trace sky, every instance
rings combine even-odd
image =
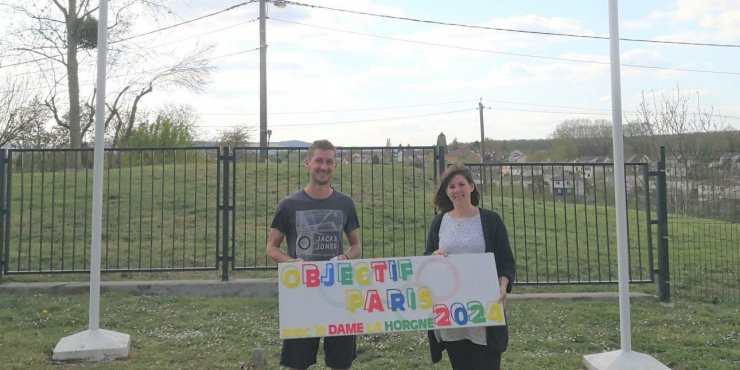
[[[611,119],[611,94],[608,39],[545,35],[549,33],[608,37],[608,0],[469,0],[461,2],[430,0],[304,0],[280,9],[268,3],[266,67],[269,141],[328,139],[340,146],[434,145],[438,134],[444,133],[448,141],[473,142],[481,138],[478,104],[483,103],[484,137],[498,140],[547,138],[559,124],[568,119]],[[725,123],[740,129],[740,0],[619,1],[620,38],[729,45],[717,46],[620,41],[622,107],[625,121],[634,116],[643,93],[659,98],[679,93],[693,96],[691,101],[724,117]],[[153,109],[166,103],[191,104],[199,113],[198,132],[204,140],[239,124],[259,128],[259,40],[258,3],[252,3],[139,39],[172,55],[184,54],[198,45],[214,45],[211,56],[215,68],[210,82],[199,95],[185,91],[155,91],[143,101],[144,108]],[[242,1],[206,0],[174,0],[169,3],[174,15],[136,25],[142,33],[226,9]],[[309,5],[376,14],[366,15],[313,7]],[[518,30],[527,32],[510,32],[496,29]]]

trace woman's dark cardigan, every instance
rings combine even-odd
[[[494,254],[498,276],[506,276],[510,282],[506,288],[507,293],[511,291],[516,271],[516,267],[505,226],[500,216],[496,212],[481,208],[480,214],[485,244],[485,252]],[[487,326],[486,331],[487,350],[498,352],[504,352],[508,344],[508,326]],[[440,213],[433,219],[428,232],[424,255],[430,255],[439,248],[439,233],[443,213]],[[428,332],[432,362],[436,363],[442,359],[442,352],[445,348],[444,342],[438,342],[432,330]],[[488,283],[498,284],[498,281]]]

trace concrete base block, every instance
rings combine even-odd
[[[96,330],[88,330],[62,338],[57,344],[53,352],[53,360],[58,361],[78,360],[85,361],[99,361],[110,360],[118,358],[128,357],[130,344],[130,335],[102,329]]]
[[[628,351],[618,350],[614,351],[589,355],[584,355],[582,364],[589,370],[669,370],[671,369],[654,358],[648,355],[636,352]]]

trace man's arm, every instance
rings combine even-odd
[[[284,238],[284,234],[279,230],[271,227],[266,247],[266,254],[269,258],[278,263],[289,261],[294,259],[281,250],[280,246]]]
[[[349,243],[350,248],[346,250],[343,256],[340,256],[340,259],[344,259],[345,255],[349,259],[356,259],[362,257],[362,251],[360,238],[359,227],[353,230],[346,233],[347,239]]]

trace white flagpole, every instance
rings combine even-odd
[[[54,349],[53,358],[57,360],[78,360],[99,361],[129,356],[130,335],[99,329],[100,283],[102,215],[102,203],[103,187],[105,98],[107,53],[107,17],[108,5],[107,0],[99,0],[99,12],[97,46],[97,80],[95,126],[93,186],[91,241],[91,249],[89,319],[89,326],[88,330],[62,338]]]
[[[629,269],[626,205],[624,163],[622,118],[620,62],[618,14],[618,0],[609,0],[610,69],[611,73],[611,96],[612,108],[614,175],[615,197],[618,261],[618,283],[619,291],[621,350],[583,356],[583,363],[589,370],[616,370],[620,369],[641,370],[669,370],[669,368],[650,356],[632,351],[631,344],[631,334],[629,288]]]
[[[612,107],[612,142],[614,153],[614,180],[615,206],[617,213],[617,256],[619,287],[619,327],[622,350],[583,356],[583,364],[590,370],[616,370],[620,369],[641,370],[670,370],[669,368],[650,356],[632,351],[632,342],[630,322],[629,273],[629,256],[627,250],[629,241],[627,237],[627,205],[624,186],[624,139],[622,133],[622,94],[621,77],[619,67],[619,26],[617,0],[609,0],[609,63],[611,67]]]

